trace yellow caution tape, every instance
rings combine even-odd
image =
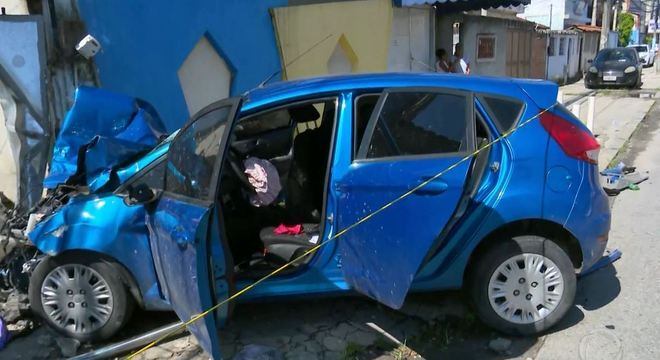
[[[383,211],[414,193],[458,166],[474,157],[486,149],[508,137],[555,106],[554,104],[548,108],[544,109],[534,116],[522,122],[517,126],[505,132],[498,138],[469,154],[443,170],[391,201],[352,224],[348,226],[326,240],[318,244],[306,251],[301,255],[274,270],[270,273],[244,288],[222,301],[199,314],[193,316],[171,332],[160,337],[126,358],[130,360],[143,353],[167,338],[179,332],[189,325],[199,320],[208,315],[222,306],[236,299],[257,286],[266,280],[276,275],[294,263],[315,252],[322,247],[342,236],[352,229],[367,221]]]

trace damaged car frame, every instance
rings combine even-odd
[[[173,309],[183,321],[246,287],[447,168],[453,169],[316,251],[242,295],[238,301],[358,292],[395,309],[401,307],[408,293],[466,287],[482,321],[503,332],[534,335],[555,325],[573,304],[577,273],[587,271],[601,258],[607,242],[610,223],[609,203],[598,181],[597,157],[599,146],[590,131],[556,102],[557,86],[551,82],[429,74],[368,74],[310,79],[273,84],[212,104],[194,115],[181,130],[143,155],[139,151],[127,152],[130,156],[97,156],[111,166],[89,161],[96,144],[70,158],[66,180],[86,178],[60,207],[42,216],[28,236],[44,256],[30,278],[30,299],[34,310],[60,331],[83,340],[109,337],[127,321],[134,302],[148,310]],[[252,158],[267,160],[275,167],[282,189],[271,205],[254,205],[254,186],[245,175],[244,160]],[[220,359],[218,329],[228,318],[230,307],[223,307],[188,327],[209,354]],[[494,141],[525,119],[537,118],[504,139]],[[279,224],[300,225],[294,232],[274,231]],[[490,143],[468,161],[459,161]]]

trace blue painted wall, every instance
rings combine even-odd
[[[99,70],[101,87],[148,100],[158,111],[170,132],[178,128],[187,120],[189,114],[176,72],[198,40],[206,34],[234,71],[231,93],[238,94],[255,86],[281,67],[269,8],[286,6],[288,0],[221,0],[171,1],[161,2],[142,0],[116,0],[110,1],[78,0],[80,14],[85,23],[87,31],[100,41],[103,49],[94,59]]]

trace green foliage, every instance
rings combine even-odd
[[[618,15],[617,26],[619,37],[618,41],[620,46],[625,46],[628,44],[631,34],[633,28],[635,23],[634,16],[629,13],[621,13]]]
[[[644,42],[645,43],[649,45],[651,45],[653,41],[653,34],[647,34],[645,39]]]

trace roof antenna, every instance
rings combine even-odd
[[[319,45],[328,39],[334,34],[330,33],[324,38],[319,41],[303,52],[286,64],[280,69],[271,74],[258,85],[259,89],[265,85],[277,75],[298,60],[304,56]]]

